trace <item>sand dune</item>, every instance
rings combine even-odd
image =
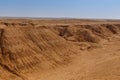
[[[42,20],[22,19],[1,19],[0,22],[0,53],[0,80],[119,80],[120,78],[120,70],[119,72],[120,67],[119,63],[120,59],[120,25],[119,21],[106,21],[84,20]]]

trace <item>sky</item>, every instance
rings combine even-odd
[[[94,18],[111,19],[120,19],[120,0],[0,0],[0,16],[3,17],[44,17],[61,18],[90,18]]]

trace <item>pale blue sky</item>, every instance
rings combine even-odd
[[[79,18],[107,18],[116,19],[120,19],[120,0],[0,0],[0,16],[18,17],[62,17]]]

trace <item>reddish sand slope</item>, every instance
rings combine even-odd
[[[120,78],[120,67],[119,63],[120,61],[120,26],[119,21],[109,21],[79,20],[41,20],[13,19],[1,19],[0,22],[0,80],[119,80]]]

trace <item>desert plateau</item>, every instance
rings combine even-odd
[[[0,80],[120,80],[120,20],[112,20],[82,19],[43,19],[11,18],[0,18]]]

